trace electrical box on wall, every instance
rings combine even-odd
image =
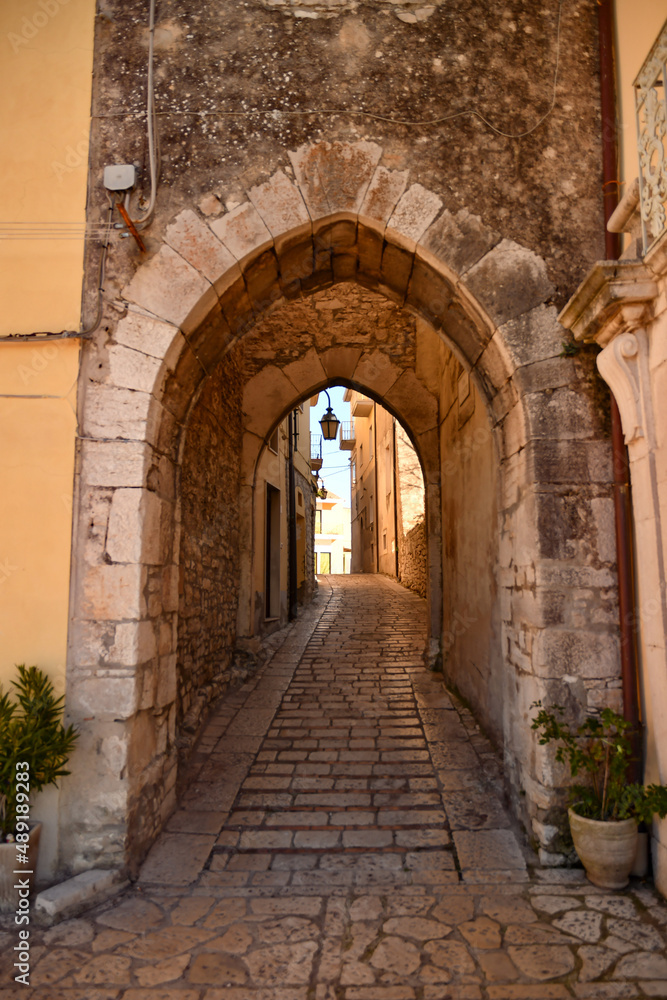
[[[134,165],[130,164],[115,164],[104,167],[103,183],[107,190],[114,191],[122,191],[129,190],[134,187],[136,174]]]

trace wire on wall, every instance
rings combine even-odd
[[[167,116],[192,115],[203,118],[210,117],[219,118],[234,117],[269,116],[273,117],[288,116],[359,116],[388,123],[413,127],[424,127],[440,124],[465,116],[472,116],[476,118],[497,135],[512,139],[524,138],[537,130],[552,113],[555,107],[559,72],[562,23],[562,9],[564,0],[559,0],[558,8],[555,47],[555,60],[551,98],[548,108],[531,127],[516,133],[502,130],[493,124],[476,108],[470,107],[435,118],[417,120],[394,117],[391,113],[382,114],[356,109],[338,109],[326,108],[299,110],[276,108],[236,111],[176,109],[157,111],[152,107],[152,116]],[[150,114],[150,111],[121,111],[96,114],[92,117],[99,119]],[[149,69],[152,90],[152,55],[150,56]]]

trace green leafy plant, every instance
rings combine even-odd
[[[606,707],[599,716],[590,716],[574,729],[563,720],[564,710],[561,706],[554,706],[554,711],[547,711],[539,701],[530,706],[539,709],[531,728],[540,732],[539,742],[542,746],[556,740],[561,744],[556,751],[555,758],[559,763],[568,762],[572,777],[585,776],[587,781],[571,785],[570,794],[574,811],[582,817],[603,821],[633,818],[638,822],[649,823],[656,812],[662,819],[667,813],[667,787],[653,784],[647,786],[626,781],[628,766],[633,760],[631,737],[633,728],[623,717]]]
[[[0,692],[0,842],[15,831],[19,790],[17,786],[17,762],[25,762],[28,766],[30,793],[36,793],[46,786],[57,783],[57,779],[70,773],[64,768],[79,736],[73,726],[64,727],[61,720],[64,696],[55,697],[52,683],[41,669],[35,666],[28,667],[17,665],[18,679],[11,682],[14,690],[12,698],[8,692]]]

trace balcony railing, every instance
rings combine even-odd
[[[318,472],[321,470],[323,462],[322,455],[322,435],[313,436],[311,433],[310,438],[310,464],[312,472]]]
[[[341,450],[353,450],[355,443],[355,437],[354,422],[346,422],[341,423],[339,434],[339,446]]]
[[[639,162],[640,205],[644,253],[652,246],[665,230],[667,214],[667,31],[667,23],[655,42],[634,83]]]

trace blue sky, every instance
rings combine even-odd
[[[319,476],[324,482],[327,489],[346,499],[350,505],[350,476],[349,465],[350,451],[340,451],[338,439],[332,442],[323,441],[323,465]],[[327,389],[331,399],[331,406],[338,419],[342,422],[350,420],[350,405],[342,400],[346,388],[342,386],[334,386]],[[328,405],[326,394],[322,391],[319,395],[317,406],[311,408],[311,420],[310,429],[314,439],[322,433],[319,423]]]

